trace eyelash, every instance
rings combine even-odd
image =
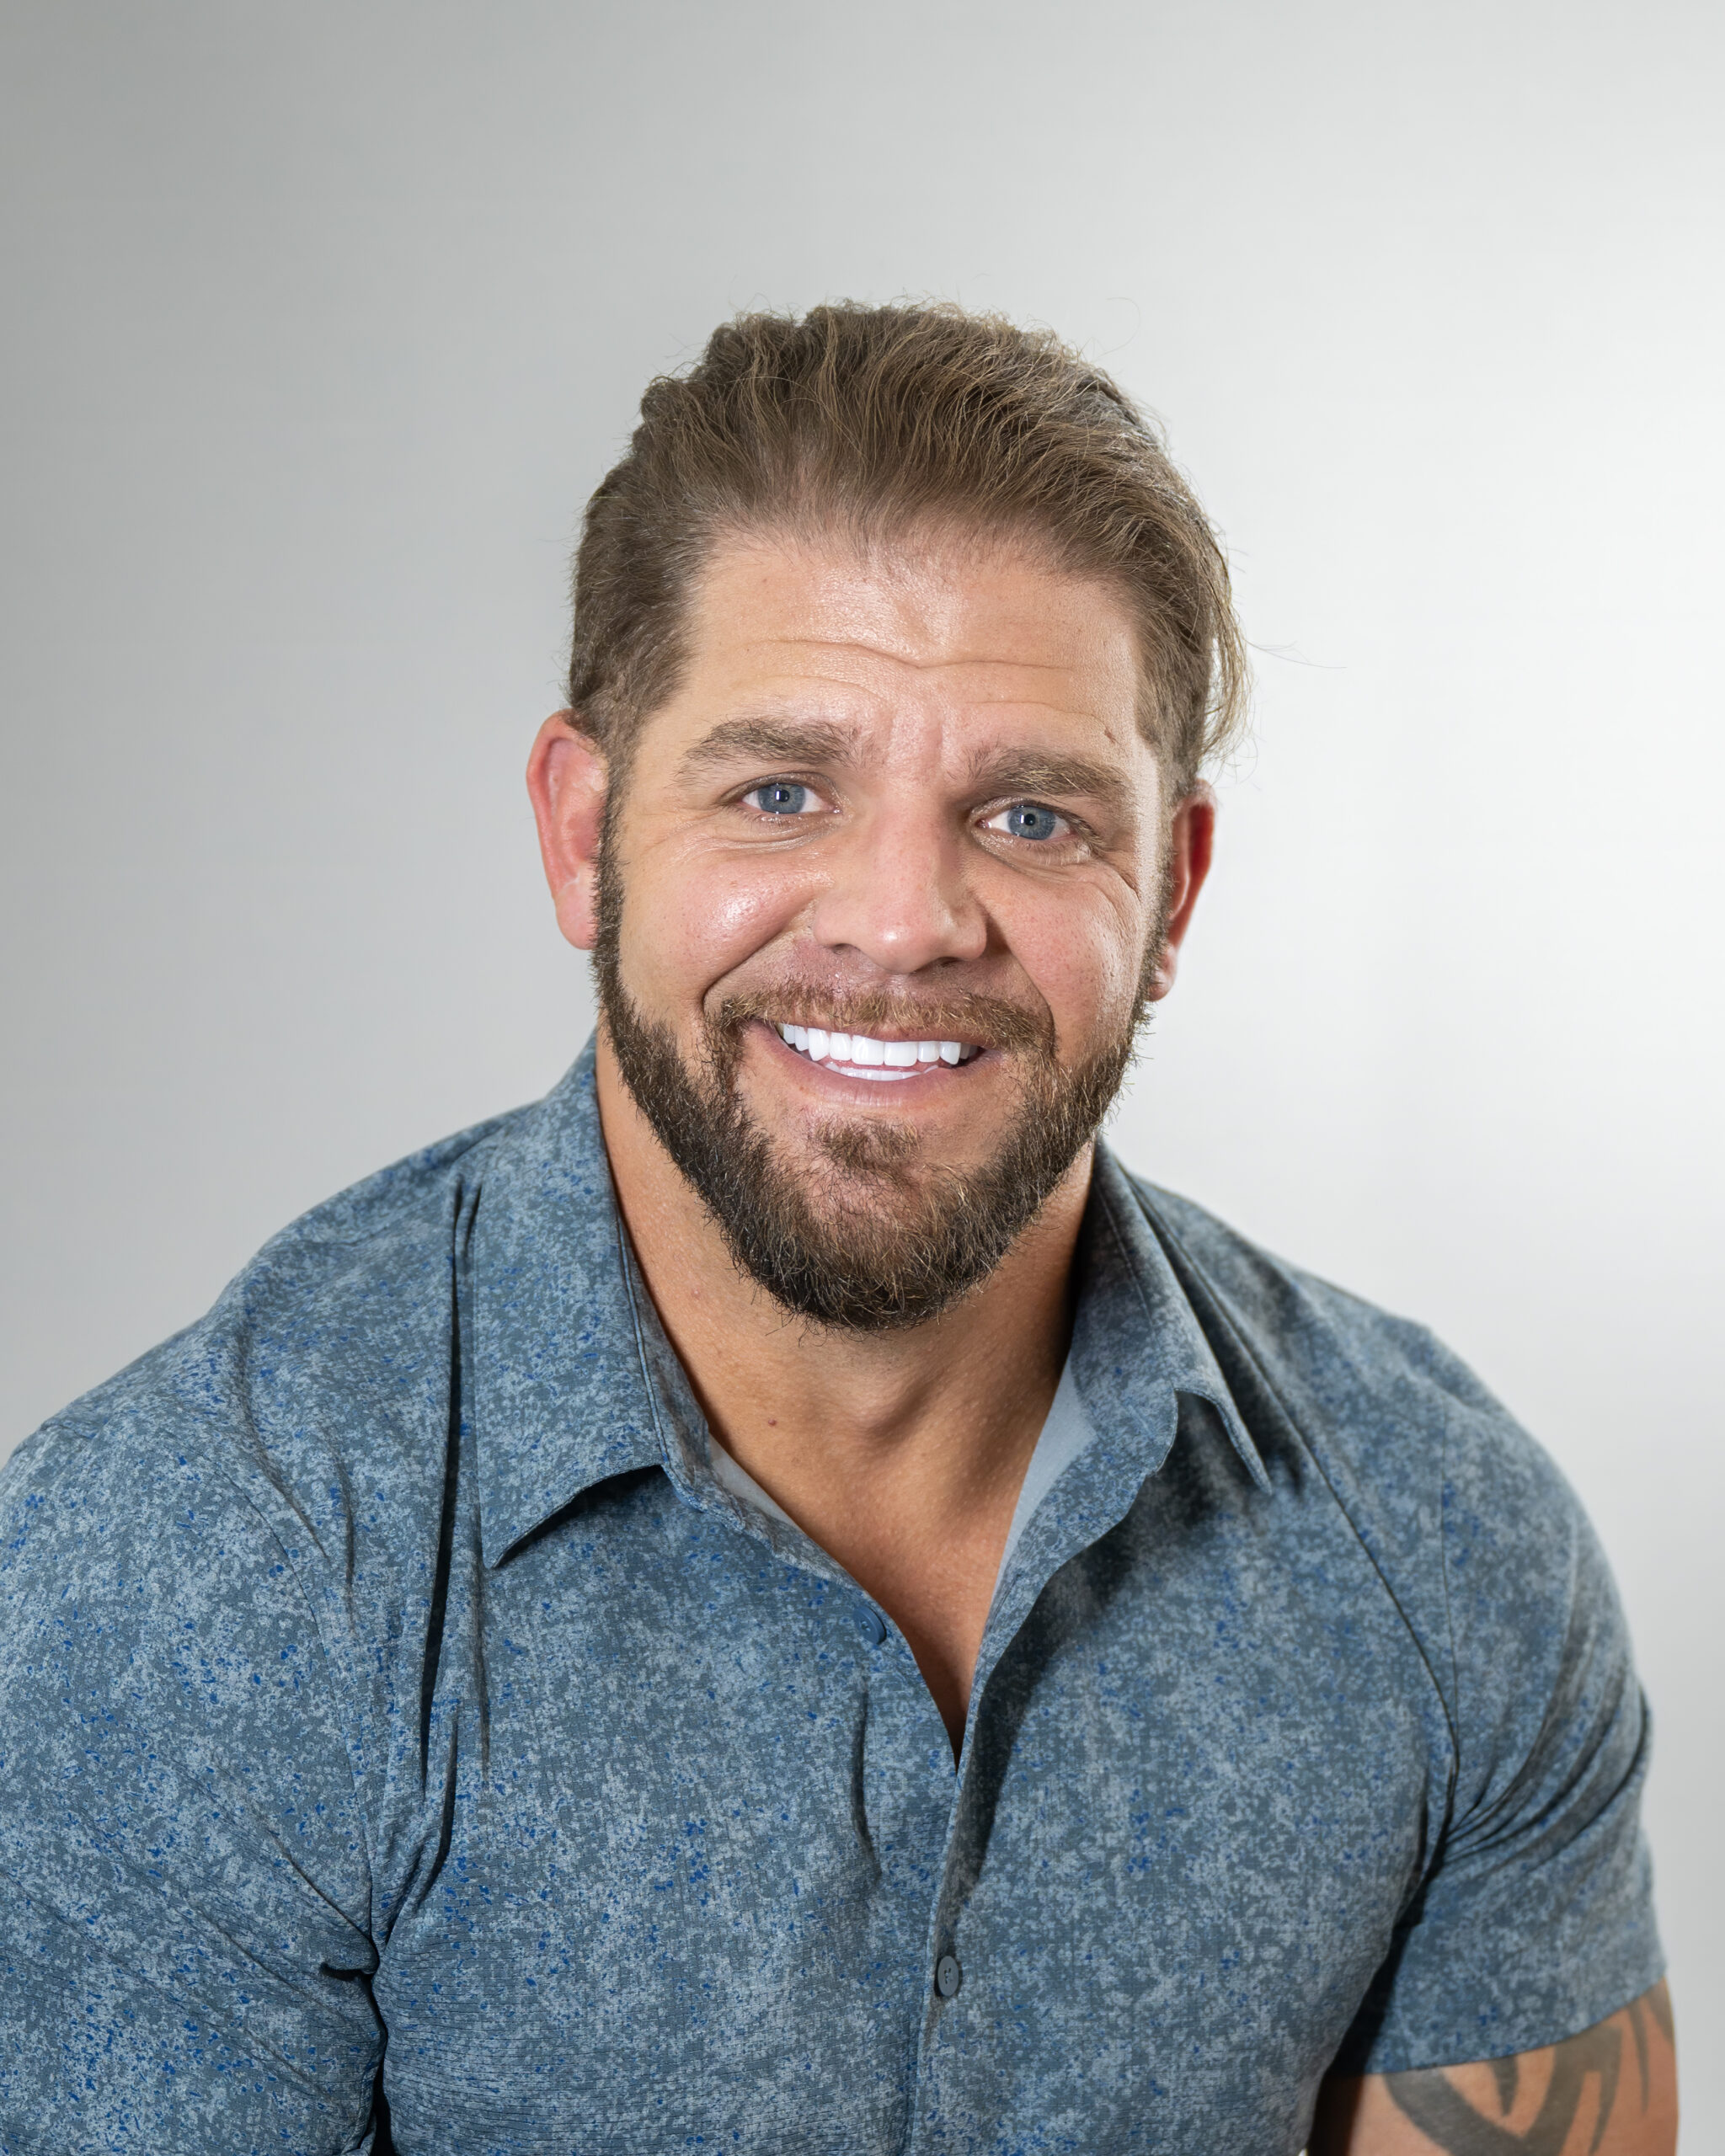
[[[772,812],[750,806],[751,798],[772,787],[796,788],[825,799],[818,781],[788,773],[755,782],[732,798],[734,804],[749,810],[762,822],[791,824],[805,819],[806,810]],[[1084,842],[1094,835],[1090,827],[1073,814],[1024,796],[994,803],[980,814],[980,826],[985,828],[991,819],[1017,808],[1046,809],[1067,827],[1064,836],[1067,842]],[[1060,843],[1058,840],[1025,842],[1039,849]],[[997,836],[1008,836],[1012,834],[996,833]]]

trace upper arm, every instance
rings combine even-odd
[[[1450,1419],[1439,1523],[1451,1639],[1455,1760],[1448,1810],[1428,1868],[1319,2102],[1311,2156],[1672,2156],[1677,2132],[1674,2047],[1638,1808],[1649,1751],[1648,1717],[1616,1588],[1589,1522],[1550,1460],[1489,1401]]]
[[[1619,2012],[1558,2044],[1503,2059],[1331,2080],[1321,2095],[1310,2143],[1310,2156],[1674,2156],[1678,2107],[1673,2024],[1667,1988],[1663,1980]]]
[[[82,1437],[45,1432],[0,1476],[0,2145],[16,2150],[349,2151],[368,2146],[371,2089],[382,2038],[370,1993],[369,1870],[338,1700],[318,1627],[278,1541],[225,1478],[135,1428]]]
[[[1443,1557],[1453,1752],[1446,1788],[1434,1795],[1431,1853],[1402,1909],[1388,1951],[1334,2064],[1343,2074],[1386,2075],[1450,2062],[1534,2052],[1611,2015],[1657,1984],[1664,1972],[1639,1806],[1649,1755],[1649,1725],[1619,1600],[1598,1541],[1574,1497],[1545,1454],[1499,1412],[1464,1406],[1449,1418],[1441,1492],[1424,1547]]]

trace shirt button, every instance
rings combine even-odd
[[[869,1647],[879,1646],[886,1637],[886,1628],[878,1613],[868,1604],[858,1604],[855,1612],[857,1627]]]
[[[957,1959],[951,1953],[940,1957],[936,1972],[936,1988],[942,1999],[951,1999],[959,1991],[962,1983],[962,1970]]]

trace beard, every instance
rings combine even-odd
[[[686,1061],[670,1030],[641,1013],[620,974],[622,895],[611,862],[602,852],[595,966],[601,1017],[623,1082],[665,1149],[716,1222],[734,1262],[789,1312],[827,1327],[876,1332],[921,1324],[945,1311],[993,1273],[1097,1131],[1129,1067],[1162,936],[1152,935],[1130,1021],[1074,1069],[1058,1061],[1052,1017],[985,994],[912,999],[878,991],[834,998],[791,987],[726,998],[704,1019],[696,1062]],[[814,1132],[812,1157],[793,1157],[751,1114],[737,1082],[747,1027],[761,1020],[961,1040],[1009,1054],[1017,1068],[1017,1099],[993,1150],[980,1164],[963,1169],[927,1161],[914,1123],[836,1112]]]

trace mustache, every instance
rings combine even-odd
[[[708,1022],[710,1034],[728,1046],[738,1043],[743,1029],[751,1022],[813,1026],[831,1032],[892,1034],[921,1039],[953,1039],[983,1048],[1053,1057],[1055,1032],[1050,1011],[1033,1012],[1007,999],[981,993],[909,996],[882,989],[837,992],[788,985],[724,997]]]

